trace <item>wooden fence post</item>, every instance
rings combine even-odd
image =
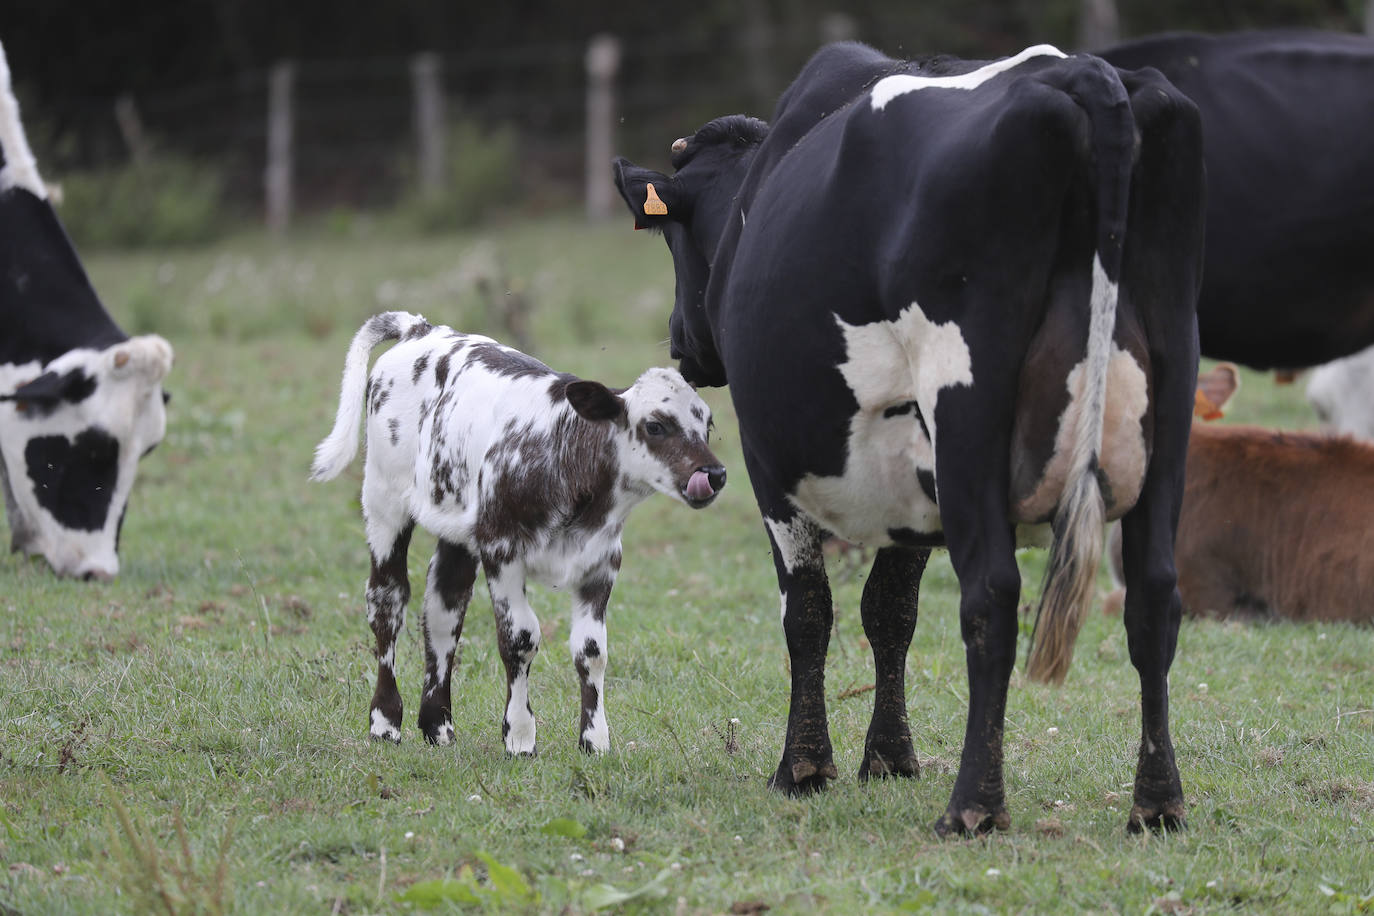
[[[149,157],[149,147],[134,98],[131,94],[126,93],[117,97],[114,108],[114,115],[122,137],[129,151],[132,163],[138,168],[143,168]]]
[[[413,116],[418,159],[418,181],[420,194],[424,199],[433,200],[441,194],[445,183],[444,164],[445,135],[444,100],[441,79],[441,64],[439,56],[431,51],[414,55],[410,64],[413,90]]]
[[[611,215],[616,202],[616,195],[611,176],[611,163],[613,155],[615,119],[615,83],[621,57],[620,40],[613,35],[601,34],[590,39],[585,58],[585,67],[587,73],[585,171],[586,214],[589,221],[603,220]]]
[[[267,141],[267,163],[265,173],[266,213],[267,227],[274,233],[283,233],[289,224],[292,210],[293,95],[294,65],[288,61],[281,61],[272,67],[269,78]]]
[[[1088,50],[1099,49],[1120,41],[1120,21],[1117,8],[1116,0],[1080,0],[1080,12],[1078,41],[1079,47]]]
[[[839,41],[854,40],[857,36],[857,25],[853,17],[843,12],[831,12],[821,17],[819,30],[822,43],[826,44]]]
[[[744,74],[755,108],[754,114],[765,118],[770,113],[775,99],[772,59],[774,48],[774,31],[765,0],[746,0],[743,4],[743,19],[741,35]]]

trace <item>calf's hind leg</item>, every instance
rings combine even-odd
[[[477,558],[463,546],[440,539],[430,563],[422,608],[422,621],[425,645],[425,671],[418,725],[426,740],[433,744],[446,745],[453,741],[451,706],[451,678],[467,607],[471,598],[477,569]]]
[[[381,525],[369,514],[368,536],[371,558],[371,572],[366,591],[367,618],[375,637],[378,666],[376,685],[370,707],[369,736],[398,743],[401,739],[402,702],[395,679],[395,652],[397,637],[404,624],[405,610],[410,594],[407,570],[407,554],[414,523],[408,517],[396,526]]]

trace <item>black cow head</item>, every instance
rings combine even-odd
[[[722,239],[739,229],[730,222],[740,220],[736,199],[754,152],[767,133],[767,123],[740,115],[714,119],[688,138],[678,139],[672,146],[673,176],[639,167],[620,157],[613,164],[615,184],[635,217],[636,227],[662,230],[675,263],[676,299],[670,322],[671,355],[680,361],[681,374],[695,385],[721,386],[727,382],[712,336],[705,300],[713,263]]]

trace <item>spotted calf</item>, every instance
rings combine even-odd
[[[675,369],[650,369],[623,392],[553,370],[531,357],[484,337],[429,324],[421,317],[395,311],[374,316],[361,327],[348,351],[335,427],[317,449],[312,478],[325,481],[339,474],[356,453],[361,405],[367,406],[367,445],[362,504],[373,567],[365,595],[379,664],[369,723],[372,737],[399,742],[403,705],[395,681],[395,646],[410,593],[405,556],[416,523],[438,536],[422,604],[426,664],[418,726],[432,744],[453,741],[450,682],[458,642],[479,563],[487,578],[509,690],[502,730],[507,752],[532,755],[536,752],[535,720],[529,700],[528,673],[540,643],[540,625],[525,595],[528,578],[571,594],[573,607],[570,647],[581,685],[581,747],[604,753],[610,744],[602,697],[607,660],[605,610],[621,561],[621,532],[630,510],[656,489],[696,509],[711,503],[725,483],[726,472],[707,444],[711,416],[708,408]],[[381,357],[367,377],[369,352],[384,339],[401,341]]]

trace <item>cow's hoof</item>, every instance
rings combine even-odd
[[[858,772],[858,780],[863,783],[871,779],[882,779],[890,777],[918,778],[920,774],[919,764],[914,753],[909,752],[889,758],[876,751],[871,751],[866,754]]]
[[[1148,807],[1137,804],[1133,806],[1127,824],[1127,831],[1131,834],[1141,834],[1147,829],[1153,833],[1180,832],[1186,829],[1186,810],[1182,802],[1175,801],[1159,806]]]
[[[769,781],[768,786],[793,798],[812,794],[824,790],[829,780],[838,779],[838,771],[832,760],[827,759],[819,763],[808,758],[800,758],[790,764],[785,756],[773,777]]]
[[[961,810],[949,809],[934,825],[935,833],[942,838],[975,836],[990,833],[994,828],[998,830],[1007,830],[1010,825],[1010,817],[1004,806],[999,805],[989,811],[979,807],[967,808]]]

